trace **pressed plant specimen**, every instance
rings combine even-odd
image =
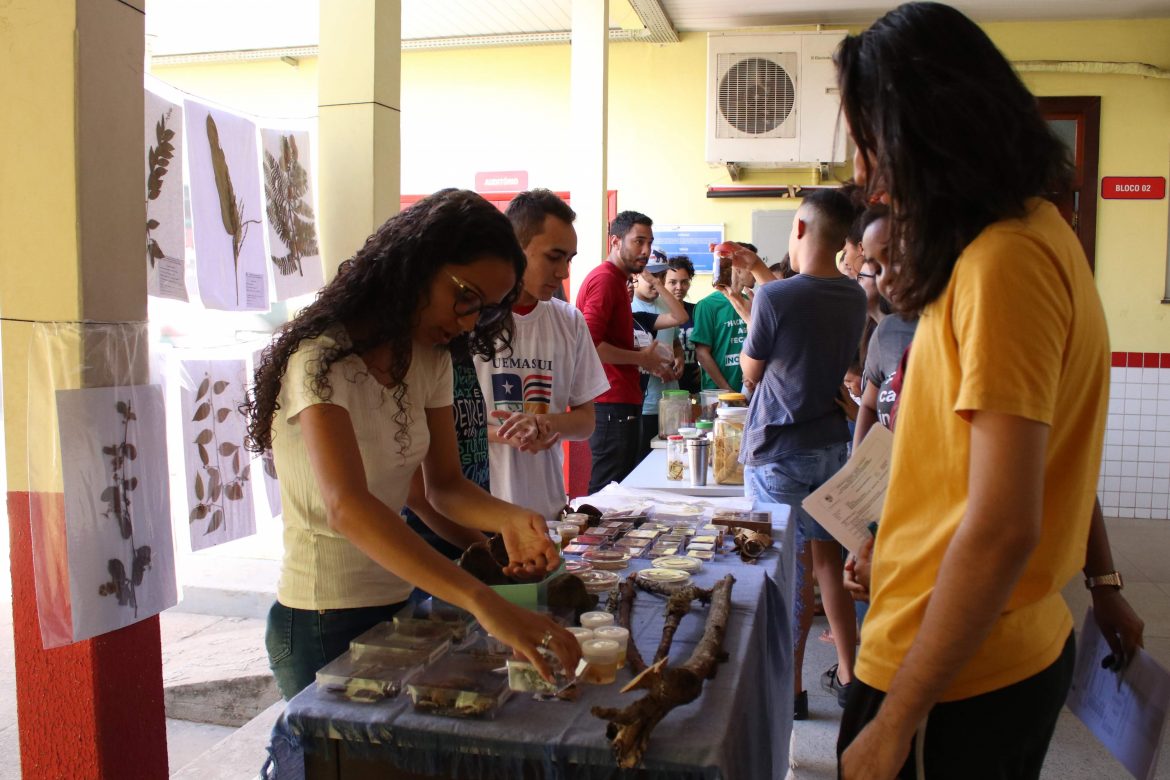
[[[245,497],[244,487],[250,477],[250,463],[241,461],[241,446],[233,441],[220,441],[219,428],[232,414],[238,414],[233,403],[222,396],[231,384],[225,380],[212,381],[210,375],[205,375],[198,388],[195,399],[196,408],[192,416],[192,423],[207,420],[207,427],[200,429],[194,440],[201,463],[195,474],[194,491],[198,503],[190,512],[189,519],[191,523],[208,520],[203,534],[209,534],[221,528],[225,522],[227,501],[240,501]]]
[[[281,135],[281,150],[279,158],[265,150],[264,159],[265,191],[267,202],[267,212],[272,229],[289,250],[284,256],[271,255],[271,260],[281,274],[286,276],[295,273],[303,276],[301,261],[303,257],[319,254],[313,210],[306,198],[310,190],[308,172],[300,162],[299,152],[294,135]]]
[[[108,506],[103,515],[115,520],[121,537],[129,546],[129,566],[120,558],[109,558],[107,569],[111,579],[99,585],[99,596],[115,595],[119,605],[132,607],[137,618],[138,606],[136,589],[142,585],[145,573],[151,562],[151,549],[148,545],[135,546],[132,507],[132,494],[138,487],[138,478],[130,474],[130,466],[138,457],[137,449],[130,436],[131,424],[138,420],[129,402],[118,400],[114,407],[122,419],[122,442],[102,447],[102,453],[110,458],[111,482],[102,492],[100,500]]]
[[[240,253],[250,225],[259,224],[259,220],[244,220],[244,204],[237,201],[231,178],[226,155],[220,144],[218,129],[213,116],[209,112],[206,119],[206,129],[215,181],[219,197],[222,225],[232,241],[233,267],[236,285],[236,303],[239,304],[239,286],[238,269]]]
[[[156,145],[148,148],[148,165],[149,171],[146,184],[148,204],[160,196],[164,177],[174,156],[175,148],[172,142],[176,132],[167,126],[172,114],[173,109],[168,109],[159,119],[155,127]],[[151,233],[161,225],[158,221],[148,216],[146,224],[146,253],[151,268],[155,266],[155,261],[167,256]]]

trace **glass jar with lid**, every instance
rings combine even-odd
[[[663,439],[678,433],[678,428],[687,426],[690,422],[691,412],[690,395],[686,390],[672,389],[663,391],[659,401],[659,425],[658,438]]]
[[[743,393],[729,392],[719,394],[718,398],[719,404],[719,408],[746,408],[748,404],[747,398]]]
[[[717,419],[715,423],[713,455],[712,462],[714,480],[718,484],[742,485],[744,481],[743,465],[738,461],[748,409],[744,407],[725,407],[717,410]]]

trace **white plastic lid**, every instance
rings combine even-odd
[[[620,649],[620,642],[610,639],[598,639],[594,638],[581,643],[582,656],[586,662],[603,664],[616,662]]]
[[[746,417],[749,410],[747,407],[721,407],[716,410],[717,416],[720,418],[739,418]]]

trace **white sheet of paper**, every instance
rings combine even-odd
[[[304,130],[285,130],[261,128],[266,208],[265,212],[269,249],[269,270],[272,275],[276,301],[315,292],[324,285],[323,261],[320,255],[315,208],[309,132]]]
[[[162,391],[156,385],[60,390],[56,393],[63,477],[73,640],[78,641],[121,628],[161,612],[177,603],[177,586],[170,520],[169,486]]]
[[[1120,675],[1101,666],[1101,660],[1111,652],[1094,619],[1091,607],[1087,612],[1079,638],[1076,666],[1067,705],[1107,749],[1139,780],[1152,780],[1155,775],[1170,702],[1170,674],[1142,649]]]
[[[883,426],[875,424],[842,469],[802,502],[802,507],[847,549],[855,555],[873,537],[867,526],[880,520],[888,483],[892,459],[893,434]]]
[[[244,449],[245,420],[238,410],[245,393],[245,360],[183,360],[182,368],[181,404],[187,487],[188,524],[192,551],[203,549],[254,534],[257,529],[252,487],[251,453]]]
[[[269,306],[267,269],[268,261],[264,245],[263,207],[257,131],[254,123],[240,116],[187,99],[184,106],[192,218],[195,237],[196,267],[200,296],[205,308],[226,310],[267,310]],[[230,223],[238,225],[238,233],[233,234],[226,226]],[[217,180],[216,159],[223,163]],[[231,195],[225,212],[224,197]]]
[[[183,190],[183,107],[147,89],[144,96],[145,112],[145,141],[144,160],[146,175],[147,249],[148,295],[188,301],[184,264],[185,252]],[[156,158],[156,170],[163,172],[157,176],[155,191],[151,192],[151,154]]]

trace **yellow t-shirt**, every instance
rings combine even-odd
[[[1076,237],[1051,203],[1035,199],[1024,219],[1000,221],[988,227],[961,253],[945,292],[925,309],[912,345],[895,435],[891,480],[877,537],[872,582],[872,606],[866,618],[856,675],[868,685],[886,691],[920,628],[943,557],[967,507],[970,442],[969,412],[977,410],[1011,414],[1049,425],[1041,539],[991,634],[945,692],[942,701],[961,699],[1006,687],[1042,671],[1057,659],[1074,623],[1060,591],[1084,564],[1089,522],[1099,469],[1108,398],[1109,358],[1106,323],[1090,270]]]

